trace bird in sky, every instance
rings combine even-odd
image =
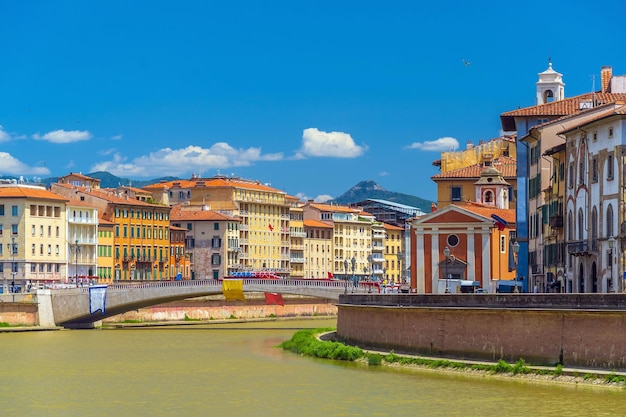
[[[462,59],[463,64],[467,67],[468,66],[472,63],[466,60],[467,59]]]

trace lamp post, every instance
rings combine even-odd
[[[608,238],[609,255],[609,259],[608,266],[610,267],[609,280],[607,287],[607,292],[616,292],[613,276],[613,267],[614,263],[613,260],[613,256],[616,239],[612,236]]]
[[[448,264],[450,259],[450,255],[451,251],[450,251],[449,247],[446,246],[443,251],[445,258],[445,270],[446,280],[445,293],[450,293],[449,284],[450,275],[448,273]]]
[[[81,249],[80,245],[78,240],[75,240],[74,250],[75,254],[75,282],[77,289],[78,287],[78,255]]]
[[[12,278],[10,291],[13,295],[13,301],[15,301],[15,277],[17,273],[17,271],[15,261],[15,253],[17,249],[17,245],[15,241],[15,237],[11,237],[11,243],[7,244],[7,247],[10,249],[12,257],[11,272]]]
[[[353,256],[351,259],[352,273],[352,275],[353,285],[355,281],[355,276],[356,262],[356,258]]]
[[[343,264],[344,266],[345,284],[345,288],[344,293],[347,293],[348,279],[348,261],[349,260],[345,259]]]
[[[516,262],[516,270],[515,283],[515,287],[514,292],[519,292],[518,287],[518,274],[519,276],[517,269],[517,255],[519,252],[520,246],[518,242],[516,241],[515,240],[512,244],[512,248]]]
[[[401,283],[404,283],[404,276],[402,266],[402,259],[403,255],[402,251],[399,250],[397,253],[398,264],[399,274],[398,272],[398,277]]]

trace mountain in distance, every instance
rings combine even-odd
[[[340,205],[348,205],[370,199],[377,199],[390,201],[396,203],[418,208],[427,213],[431,211],[431,205],[433,201],[410,195],[386,190],[374,181],[370,180],[366,180],[358,183],[349,190],[338,197],[327,202]]]
[[[101,180],[100,187],[103,188],[116,188],[120,186],[131,186],[137,188],[141,188],[148,185],[158,183],[162,181],[169,181],[178,180],[179,178],[170,176],[157,178],[148,180],[134,180],[127,178],[122,178],[105,171],[99,171],[82,175]],[[58,177],[50,177],[42,179],[42,183],[49,187],[51,183],[54,183],[58,181]]]
[[[397,192],[388,191],[372,180],[368,180],[360,182],[349,190],[338,197],[327,202],[329,203],[343,205],[348,205],[370,199],[376,199],[385,200],[413,207],[417,207],[426,213],[430,212],[432,201],[426,200],[418,197]],[[89,177],[99,179],[101,188],[116,188],[120,186],[129,186],[141,188],[147,185],[158,183],[162,181],[170,181],[179,180],[180,178],[169,176],[147,180],[134,180],[127,178],[122,178],[105,171],[98,171],[93,173],[83,174]],[[58,177],[50,177],[41,179],[41,183],[48,187],[53,183],[58,182]]]

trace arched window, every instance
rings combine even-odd
[[[597,241],[598,235],[598,217],[597,208],[594,206],[592,210],[592,215],[591,234],[592,244],[595,245]]]
[[[552,91],[553,90],[546,90],[544,93],[544,99],[543,101],[544,103],[548,103],[554,101],[554,95]]]
[[[584,220],[583,213],[582,209],[579,209],[578,214],[578,240],[583,240],[584,236],[583,229],[584,231]]]
[[[606,215],[606,237],[608,238],[614,236],[615,236],[614,229],[614,218],[613,209],[611,204],[609,204],[607,208]]]
[[[483,199],[484,203],[488,204],[492,204],[493,202],[493,195],[492,191],[489,190],[484,193],[484,197]]]
[[[573,241],[574,239],[574,227],[573,218],[573,214],[571,211],[568,213],[567,226],[567,236],[569,241]]]

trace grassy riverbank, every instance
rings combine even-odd
[[[329,359],[353,361],[361,361],[371,366],[399,366],[425,369],[450,371],[468,374],[487,375],[522,378],[528,380],[552,382],[559,383],[588,384],[619,387],[626,387],[626,374],[620,373],[595,370],[578,370],[567,369],[559,364],[552,368],[535,366],[529,366],[522,358],[513,364],[500,360],[495,363],[453,360],[437,358],[429,358],[407,355],[397,355],[393,351],[386,353],[368,351],[333,340],[321,340],[320,335],[333,333],[335,329],[331,328],[304,329],[295,333],[291,339],[282,343],[280,347],[286,350],[306,356]]]

